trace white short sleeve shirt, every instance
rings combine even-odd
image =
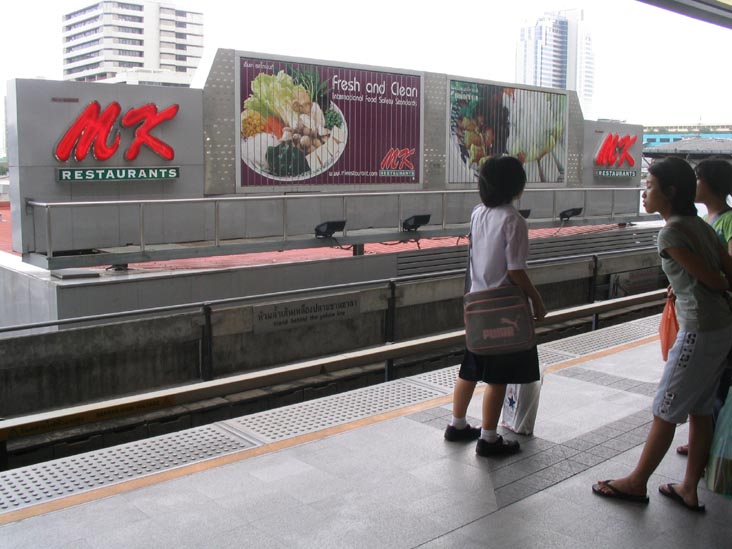
[[[529,248],[527,223],[518,211],[510,204],[489,208],[482,204],[478,204],[471,214],[471,291],[480,291],[512,284],[507,275],[508,270],[526,270]]]

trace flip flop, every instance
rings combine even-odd
[[[687,509],[693,512],[705,512],[705,505],[698,505],[694,506],[686,503],[681,495],[672,488],[677,484],[673,483],[669,483],[664,485],[659,486],[659,493],[675,502],[680,504]]]
[[[647,504],[650,498],[646,495],[640,495],[630,494],[622,491],[610,484],[614,479],[608,479],[610,480],[601,481],[592,486],[592,491],[599,496],[614,499]],[[602,490],[603,486],[610,489],[609,493]]]

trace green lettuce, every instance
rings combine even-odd
[[[244,108],[258,112],[265,119],[270,116],[274,116],[283,121],[286,125],[295,126],[297,122],[297,114],[291,109],[298,90],[305,91],[303,87],[295,83],[292,77],[282,70],[275,75],[260,73],[251,83],[252,94],[244,101]]]

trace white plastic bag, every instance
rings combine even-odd
[[[525,384],[507,384],[506,393],[504,400],[500,425],[518,434],[532,434],[538,410],[540,393],[542,380]]]

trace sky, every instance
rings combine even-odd
[[[272,2],[208,0],[175,0],[174,5],[204,13],[204,59],[210,59],[217,48],[439,73],[510,83],[515,81],[515,48],[521,27],[550,10],[582,8],[592,33],[596,67],[593,112],[585,112],[585,118],[606,118],[647,125],[661,124],[732,123],[732,103],[729,99],[729,52],[732,47],[732,31],[631,0],[600,1],[596,0],[468,0],[463,2],[411,0],[368,0],[356,10],[353,3],[340,0],[321,0],[308,4],[291,0]],[[91,3],[95,0],[24,0],[2,3],[3,23],[0,37],[3,54],[0,64],[1,93],[4,97],[8,78],[35,78],[62,79],[61,14]],[[199,71],[194,82],[205,82],[205,71]]]

